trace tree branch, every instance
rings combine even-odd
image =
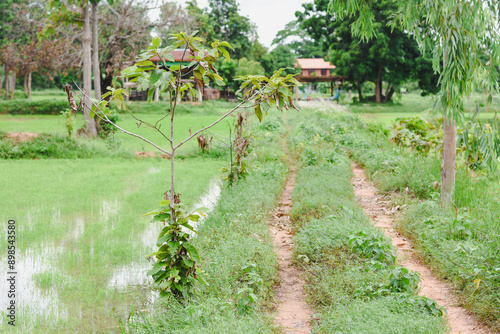
[[[91,100],[89,95],[87,95],[77,84],[77,87],[84,96],[88,97],[91,101],[92,104],[96,107],[96,111],[99,110],[99,111],[102,115],[102,116],[97,113],[95,113],[96,116],[112,125],[119,130],[124,133],[140,139],[147,143],[148,143],[156,148],[162,152],[167,154],[172,157],[172,153],[160,147],[154,143],[147,139],[139,135],[132,132],[126,130],[117,125],[108,118],[102,111],[99,106],[95,102]]]
[[[234,108],[227,112],[221,117],[217,120],[215,121],[211,124],[195,132],[191,135],[182,141],[177,145],[173,149],[177,149],[192,138],[201,132],[202,132],[214,126],[235,111],[243,107],[242,106],[242,105],[253,99],[253,98],[259,94],[259,92],[255,92],[252,96],[245,100],[241,102],[236,106]]]

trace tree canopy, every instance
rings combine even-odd
[[[329,0],[315,0],[314,3],[303,4],[303,12],[297,12],[296,16],[301,28],[322,45],[324,51],[329,53],[329,59],[337,68],[335,73],[346,76],[357,83],[359,92],[361,94],[360,86],[366,81],[375,82],[375,99],[378,103],[390,101],[395,89],[409,80],[421,77],[427,79],[427,84],[421,88],[430,89],[432,71],[427,66],[416,66],[420,64],[425,64],[416,42],[401,29],[388,26],[392,16],[398,8],[392,0],[382,0],[372,1],[369,8],[373,22],[373,33],[376,38],[368,40],[364,40],[351,32],[351,25],[356,21],[354,17],[344,18],[334,12],[328,11]],[[384,94],[382,86],[383,82],[388,83]]]

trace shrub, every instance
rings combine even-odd
[[[9,140],[0,140],[0,158],[7,159],[29,159],[52,158],[89,158],[97,156],[107,156],[112,153],[78,140],[64,136],[58,136],[43,134],[39,137],[25,142],[16,143]]]
[[[42,115],[59,115],[61,110],[65,110],[68,106],[68,102],[64,100],[44,100],[38,101],[16,100],[11,100],[9,101],[0,101],[0,114],[25,115],[33,115],[37,114]]]

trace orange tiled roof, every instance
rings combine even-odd
[[[183,59],[184,62],[188,62],[193,60],[191,52],[188,50],[184,53],[184,49],[176,49],[170,52],[174,57],[175,61],[175,62],[179,62]],[[155,56],[149,59],[154,62],[158,62],[160,60],[158,56]],[[184,58],[183,57],[184,54]]]
[[[324,59],[320,58],[304,58],[302,59],[297,59],[297,67],[299,67],[303,69],[335,69],[336,67],[328,62],[324,61]]]

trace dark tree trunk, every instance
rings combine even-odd
[[[357,80],[356,83],[357,83],[357,87],[359,99],[359,102],[362,102],[363,100],[362,90],[361,85],[362,87],[362,82],[359,80]]]
[[[376,80],[375,85],[375,97],[376,103],[381,103],[383,102],[382,85],[382,70],[383,72],[382,64],[379,63],[379,66]]]
[[[391,101],[392,97],[393,96],[395,91],[393,87],[391,86],[390,85],[387,89],[386,94],[384,100],[384,102],[388,102]]]

